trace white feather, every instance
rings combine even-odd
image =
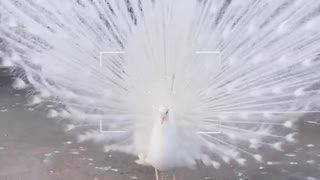
[[[310,13],[318,11],[319,1],[313,0],[308,1],[298,0],[290,3],[286,0],[272,1],[262,0],[258,1],[246,0],[227,1],[167,0],[130,0],[126,1],[114,0],[105,1],[101,0],[56,0],[0,1],[0,37],[10,55],[4,52],[0,53],[2,64],[24,69],[23,76],[30,85],[18,79],[13,85],[19,89],[32,86],[34,97],[31,104],[48,103],[55,104],[55,110],[48,111],[48,117],[66,120],[71,125],[67,130],[77,133],[79,141],[94,141],[105,145],[105,151],[120,151],[138,156],[141,164],[154,166],[159,169],[168,169],[180,166],[193,167],[198,160],[203,160],[206,165],[220,168],[219,160],[228,163],[235,161],[242,165],[246,164],[246,156],[262,162],[262,155],[254,155],[253,149],[266,145],[277,150],[282,150],[281,141],[295,142],[293,129],[285,129],[292,126],[292,121],[309,112],[319,112],[319,90],[316,85],[320,76],[319,52],[320,48],[319,13]],[[239,146],[246,143],[247,147]]]
[[[18,89],[19,90],[27,88],[29,86],[20,78],[16,78],[12,85],[14,89]]]
[[[58,112],[56,110],[52,109],[50,109],[49,111],[48,109],[47,117],[50,118],[54,118],[58,117]]]
[[[254,157],[255,160],[259,162],[263,162],[263,160],[262,155],[259,154],[255,154]]]
[[[274,148],[279,151],[283,151],[282,144],[284,143],[280,142],[277,142],[272,145],[273,147]]]

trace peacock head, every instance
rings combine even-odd
[[[168,122],[169,116],[169,108],[167,106],[161,105],[159,109],[160,115],[160,120],[162,126],[167,120]]]

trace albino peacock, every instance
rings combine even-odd
[[[14,73],[17,68],[23,69],[24,73],[19,73],[13,86],[18,89],[26,89],[32,97],[30,104],[52,103],[55,107],[48,110],[48,116],[61,121],[65,124],[67,131],[77,134],[80,141],[92,140],[105,145],[105,151],[118,151],[132,154],[138,157],[137,163],[153,166],[157,170],[168,170],[180,167],[194,167],[199,160],[208,166],[219,168],[221,162],[245,165],[247,160],[252,158],[260,162],[264,159],[259,153],[259,147],[266,146],[281,151],[283,141],[295,141],[295,122],[304,114],[319,111],[320,43],[320,0],[312,0],[138,0],[0,0],[0,37],[2,44],[0,57],[4,66],[11,66]]]

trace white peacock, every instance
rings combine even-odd
[[[0,37],[8,50],[2,52],[3,65],[22,68],[24,73],[18,75],[14,84],[15,88],[28,90],[32,96],[31,104],[53,103],[56,107],[49,110],[48,116],[65,122],[68,131],[77,134],[80,141],[91,140],[105,144],[105,151],[118,151],[139,156],[137,163],[153,166],[157,170],[173,170],[179,167],[194,167],[198,161],[202,161],[205,165],[219,168],[221,162],[227,163],[236,162],[243,166],[250,157],[260,162],[264,159],[259,153],[259,147],[266,146],[281,151],[283,141],[295,141],[295,122],[304,114],[319,111],[319,94],[318,83],[320,75],[319,55],[320,45],[320,21],[318,8],[320,4],[319,0],[279,0],[275,1],[263,0],[67,0],[2,0],[0,4]]]

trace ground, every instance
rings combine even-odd
[[[77,143],[73,136],[65,133],[60,125],[55,121],[46,118],[46,114],[42,108],[26,106],[27,101],[24,95],[12,90],[8,84],[2,80],[0,86],[0,180],[102,180],[128,180],[132,179],[149,180],[155,180],[154,171],[151,167],[140,166],[134,163],[135,157],[127,155],[116,153],[107,154],[103,152],[101,145],[93,144],[83,144]],[[200,164],[195,170],[183,169],[177,170],[177,180],[202,180],[206,179],[223,180],[271,180],[293,180],[304,179],[313,180],[320,179],[320,124],[316,115],[304,117],[301,121],[299,130],[300,134],[299,139],[299,143],[287,146],[285,152],[279,152],[263,150],[265,162],[263,163],[249,162],[248,167],[240,167],[236,165],[223,165],[219,171],[212,168],[207,168]],[[161,173],[162,179],[171,179],[168,175],[170,172]]]

